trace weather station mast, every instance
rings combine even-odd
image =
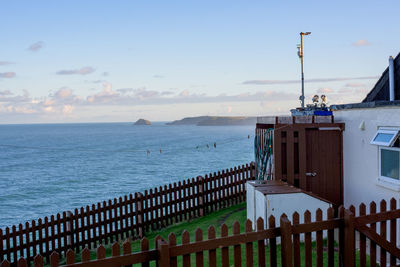
[[[300,97],[301,104],[301,108],[303,109],[305,108],[305,104],[304,87],[304,62],[303,37],[311,34],[311,32],[300,32],[300,40],[301,40],[300,44],[297,45],[298,51],[298,55],[301,61],[301,77],[302,89],[302,93]]]
[[[327,99],[325,95],[321,95],[321,102],[316,94],[312,100],[314,104],[309,104],[305,105],[304,82],[304,56],[303,41],[303,37],[311,34],[311,32],[300,32],[300,44],[297,45],[298,52],[297,53],[300,59],[301,65],[301,95],[299,99],[301,103],[301,107],[295,109],[291,109],[292,116],[311,116],[315,115],[320,116],[327,116],[332,115],[332,112],[328,110],[327,103]]]

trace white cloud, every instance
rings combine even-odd
[[[353,90],[354,89],[346,88],[342,88],[340,89],[339,89],[338,93],[343,94],[347,94],[352,92]]]
[[[0,91],[0,96],[9,96],[14,94],[12,92],[8,90],[3,90],[5,91]]]
[[[130,88],[120,88],[122,89],[117,89],[116,91],[121,93],[122,94],[126,94],[134,91],[136,89]]]
[[[332,82],[342,81],[355,80],[364,80],[377,79],[381,76],[367,76],[365,77],[345,77],[327,78],[307,79],[306,78],[305,83],[314,83],[325,82],[323,83]],[[264,85],[285,84],[293,84],[302,82],[299,80],[248,80],[241,83],[243,84]]]
[[[54,112],[54,108],[51,106],[45,106],[47,107],[43,107],[43,111],[44,111],[48,113]]]
[[[9,91],[0,91],[0,105],[4,108],[0,109],[0,113],[25,114],[60,114],[58,115],[68,114],[72,113],[74,109],[74,105],[82,104],[82,99],[80,96],[74,95],[72,90],[64,87],[58,90],[53,94],[46,97],[32,98],[28,92],[24,89],[22,94],[15,95]]]
[[[346,86],[344,87],[350,87],[355,88],[362,87],[366,87],[366,85],[362,83],[348,83],[344,85]]]
[[[72,90],[68,88],[63,88],[59,89],[55,94],[55,97],[63,99],[65,99],[71,96],[72,94]]]
[[[74,106],[70,105],[64,105],[62,110],[63,114],[72,114],[72,113],[75,108]]]
[[[79,69],[65,70],[61,70],[56,73],[56,74],[61,75],[86,75],[94,72],[95,70],[94,68],[90,67],[84,67]]]
[[[160,93],[157,91],[152,90],[148,90],[145,88],[141,88],[133,91],[133,96],[137,98],[142,99],[150,98],[159,97]]]
[[[32,100],[28,92],[24,90],[23,93],[23,95],[16,95],[12,93],[8,90],[4,91],[3,90],[0,94],[0,103],[30,103]]]
[[[46,98],[43,102],[42,100],[42,105],[46,107],[54,105],[56,102],[56,101],[52,99]]]
[[[0,66],[2,66],[14,64],[13,62],[4,61],[0,61]]]
[[[15,72],[2,72],[4,73],[0,73],[0,78],[13,78],[17,75],[16,74]]]
[[[162,94],[161,95],[165,96],[169,95],[173,95],[175,93],[171,91],[164,91],[160,93]]]
[[[243,110],[240,106],[246,106],[248,110],[258,110],[264,114],[266,112],[271,115],[276,114],[271,112],[289,112],[290,108],[294,108],[299,104],[298,97],[298,93],[288,91],[266,90],[262,90],[255,92],[245,92],[228,95],[229,94],[209,95],[196,93],[188,90],[184,90],[179,93],[174,93],[170,91],[162,91],[150,90],[145,87],[135,88],[128,88],[114,89],[111,83],[104,81],[102,89],[85,96],[76,95],[71,88],[64,87],[57,90],[45,97],[31,97],[26,90],[19,94],[14,94],[8,90],[0,91],[0,114],[33,114],[36,116],[50,116],[64,118],[80,118],[84,109],[88,114],[92,114],[112,109],[117,113],[121,110],[135,109],[139,106],[147,106],[152,108],[153,112],[177,105],[185,105],[190,108],[192,106],[208,106],[212,107],[208,112],[219,114],[230,114],[237,115],[244,114]],[[337,90],[326,87],[318,89],[318,93],[324,94],[328,94],[330,103],[345,103],[356,102],[362,100],[366,93],[365,89],[357,87],[355,89],[347,87]],[[307,100],[312,99],[308,95]]]
[[[7,105],[5,110],[7,114],[8,113],[25,114],[32,114],[37,112],[29,107],[23,106],[16,106],[9,104],[11,105]]]
[[[190,96],[189,95],[189,91],[187,90],[182,91],[179,95],[179,96],[184,97]]]
[[[325,94],[332,93],[333,91],[333,89],[326,87],[322,88],[319,88],[317,91],[317,93],[321,94]]]
[[[33,52],[36,52],[43,48],[44,44],[44,42],[40,41],[38,42],[37,42],[29,46],[28,49],[29,50]]]
[[[359,39],[361,40],[358,40],[355,42],[351,44],[356,47],[367,46],[371,45],[371,44],[368,40],[364,39]]]
[[[103,85],[103,90],[98,93],[94,94],[95,95],[90,95],[86,98],[87,102],[95,104],[103,103],[104,104],[108,103],[113,102],[113,100],[117,99],[120,94],[117,92],[112,90],[112,86],[111,83],[107,82],[104,82]]]

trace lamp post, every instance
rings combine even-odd
[[[303,46],[303,36],[312,34],[310,33],[312,32],[301,32],[300,35],[301,41],[300,45],[297,45],[298,51],[298,55],[301,60],[301,71],[302,89],[302,93],[300,97],[302,110],[305,107],[304,102],[305,97],[304,96],[304,62],[303,57],[304,59]]]

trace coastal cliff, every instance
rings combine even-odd
[[[246,125],[255,125],[256,123],[256,117],[230,117],[208,116],[200,116],[198,117],[189,117],[179,120],[173,121],[166,124],[169,125],[187,125],[208,126],[213,126]]]

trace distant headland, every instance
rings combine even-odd
[[[148,120],[142,119],[137,120],[134,124],[135,125],[151,125],[152,123]]]
[[[256,117],[236,117],[204,116],[201,116],[197,117],[190,117],[184,118],[180,120],[176,120],[165,124],[170,125],[187,125],[208,126],[222,126],[245,125],[255,125],[256,123]]]

